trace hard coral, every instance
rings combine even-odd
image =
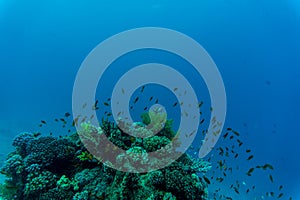
[[[143,138],[136,138],[127,134],[113,123],[103,120],[101,127],[95,127],[88,123],[82,124],[82,129],[79,133],[67,137],[57,138],[46,136],[38,136],[28,133],[22,133],[16,137],[13,144],[17,150],[9,156],[2,170],[2,172],[11,177],[12,186],[16,187],[16,198],[25,200],[34,199],[44,200],[53,199],[82,199],[95,200],[104,199],[108,200],[123,199],[129,200],[142,199],[150,200],[153,199],[173,200],[177,199],[184,200],[202,200],[206,199],[206,184],[196,173],[204,173],[210,169],[210,164],[199,159],[194,159],[184,153],[183,155],[166,167],[155,171],[147,172],[141,174],[117,171],[99,162],[87,162],[86,160],[95,160],[80,141],[78,135],[92,146],[101,147],[101,138],[106,137],[113,143],[119,147],[124,149],[124,155],[117,155],[115,160],[126,163],[129,170],[135,165],[143,167],[145,162],[149,160],[148,153],[162,148],[167,153],[175,154],[174,146],[168,145],[175,135],[172,129],[172,121],[168,120],[164,123],[164,127],[154,136]],[[136,131],[145,130],[147,123],[145,120],[144,124],[139,122],[133,124],[131,128]],[[153,164],[154,165],[164,162],[167,158],[163,160],[158,157]],[[163,117],[162,115],[157,121],[161,124]],[[126,158],[127,162],[121,160]]]

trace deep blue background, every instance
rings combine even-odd
[[[9,141],[20,131],[35,131],[41,119],[51,120],[67,111],[71,111],[72,89],[76,73],[85,57],[95,46],[108,37],[125,30],[145,26],[155,26],[169,28],[185,33],[199,42],[213,58],[221,73],[226,87],[228,106],[226,125],[240,131],[244,141],[254,152],[257,163],[265,162],[273,164],[276,169],[274,173],[277,182],[285,185],[285,194],[293,194],[295,200],[300,198],[300,183],[299,136],[298,125],[300,121],[300,78],[300,3],[295,0],[269,0],[263,1],[241,0],[169,1],[87,1],[34,1],[0,0],[0,112],[1,156],[11,150]],[[277,188],[279,185],[266,183],[267,179],[256,178],[257,188]],[[107,76],[114,77],[113,72]]]

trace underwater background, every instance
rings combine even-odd
[[[227,98],[227,113],[225,127],[230,127],[239,132],[241,139],[254,156],[251,160],[244,159],[227,161],[243,168],[227,176],[227,182],[238,180],[244,184],[240,187],[245,187],[235,199],[259,199],[266,198],[266,192],[273,191],[277,194],[280,184],[284,187],[284,198],[300,199],[300,153],[298,126],[300,122],[300,78],[300,2],[296,0],[276,0],[254,1],[248,0],[162,1],[156,0],[138,1],[34,1],[0,0],[0,133],[0,163],[4,163],[8,153],[13,151],[12,142],[13,138],[22,131],[39,132],[43,134],[68,135],[67,131],[54,123],[53,119],[57,118],[72,110],[72,90],[77,71],[85,58],[94,47],[107,38],[125,30],[142,27],[160,27],[169,28],[183,33],[193,38],[203,46],[216,63],[224,81]],[[182,72],[196,89],[199,99],[204,99],[204,109],[209,110],[209,98],[207,90],[201,77],[195,77],[188,64],[164,52],[150,51],[139,52],[120,59],[109,68],[103,79],[104,85],[99,85],[97,97],[101,103],[109,98],[113,85],[122,74],[133,66],[151,61],[165,63],[176,68],[185,68]],[[137,121],[145,106],[149,106],[149,98],[154,95],[169,111],[168,117],[174,119],[174,129],[179,120],[178,109],[173,107],[174,97],[165,90],[156,86],[147,86],[132,114]],[[250,177],[245,174],[248,169],[264,163],[270,163],[274,168],[272,175],[276,181],[269,181],[268,174],[255,173]],[[225,182],[210,185],[209,192],[213,192],[220,187],[225,195],[235,194]],[[221,147],[231,145],[230,141],[219,140],[216,147]],[[255,190],[245,194],[246,187],[256,185]],[[39,127],[41,120],[47,121],[47,127]],[[218,157],[217,153],[213,151],[208,155]],[[106,107],[97,114],[104,115]],[[245,151],[239,153],[247,157]],[[217,165],[212,163],[213,169]]]

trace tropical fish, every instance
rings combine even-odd
[[[249,176],[251,176],[254,171],[254,168],[253,167],[249,169],[246,174]]]
[[[226,132],[223,137],[225,139],[228,135],[230,133]]]
[[[203,178],[207,184],[210,184],[210,181],[207,177],[203,176]]]
[[[198,103],[198,108],[200,108],[203,104],[205,102],[202,101]]]
[[[67,122],[64,118],[60,118],[60,122],[61,120],[65,125]]]
[[[272,175],[270,173],[269,178],[272,183],[274,183],[274,180]]]
[[[249,160],[253,159],[253,157],[255,156],[251,155],[246,159]]]
[[[134,104],[138,102],[137,101],[139,100],[139,97],[136,97],[134,101]]]
[[[275,168],[273,166],[269,164],[266,164],[262,166],[262,169],[266,170],[266,169],[270,168],[269,169],[273,170]]]
[[[239,136],[241,135],[236,131],[233,130],[232,132],[236,135]]]

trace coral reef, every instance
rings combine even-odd
[[[207,172],[210,168],[210,164],[203,160],[191,158],[188,154],[184,153],[181,157],[165,168],[145,173],[132,173],[119,171],[109,167],[98,160],[88,151],[81,142],[79,135],[84,133],[88,141],[94,146],[101,144],[101,138],[104,134],[112,143],[125,150],[126,154],[132,155],[130,162],[142,162],[147,159],[147,153],[164,148],[168,145],[175,135],[172,129],[172,120],[167,120],[164,124],[164,128],[157,134],[151,137],[141,138],[136,138],[125,133],[113,123],[102,119],[101,128],[95,127],[88,123],[82,123],[82,133],[75,133],[71,135],[58,138],[50,136],[44,136],[25,132],[18,135],[13,142],[13,146],[16,147],[14,152],[10,153],[4,165],[1,169],[1,173],[6,175],[8,179],[4,184],[0,186],[0,192],[4,199],[18,199],[29,200],[38,199],[42,200],[55,199],[92,200],[106,199],[111,200],[120,199],[173,200],[177,199],[200,200],[207,199],[207,184],[201,176]],[[139,128],[135,130],[141,130],[150,123],[150,118],[147,114],[143,114],[143,122],[137,123]],[[136,152],[142,152],[143,158],[137,156]],[[89,136],[93,135],[93,141]],[[121,155],[118,159],[122,159]],[[162,119],[159,119],[160,124]]]

